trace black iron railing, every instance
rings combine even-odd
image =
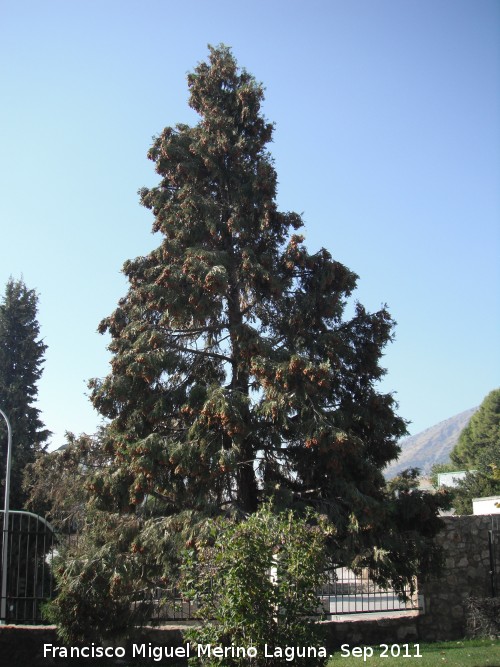
[[[29,512],[12,510],[9,514],[9,551],[6,604],[4,618],[0,618],[2,623],[40,623],[43,619],[41,610],[44,603],[55,596],[55,584],[51,566],[61,544],[69,546],[77,541],[77,534],[72,530],[70,535],[58,535],[45,519]],[[402,601],[393,589],[381,587],[374,583],[367,569],[356,573],[346,568],[339,567],[331,571],[328,581],[318,593],[320,604],[317,614],[327,618],[356,614],[397,613],[418,609],[418,597],[409,593],[407,601]],[[196,620],[198,611],[197,604],[182,598],[176,590],[158,587],[131,595],[131,605],[137,613],[136,617],[155,624],[171,621]],[[0,515],[0,527],[3,523],[3,511]]]
[[[57,548],[57,540],[54,530],[46,520],[35,514],[25,511],[9,510],[7,575],[6,579],[7,583],[5,592],[0,601],[0,608],[5,610],[0,619],[1,623],[38,623],[41,619],[41,605],[54,596],[54,581],[51,568],[51,563]],[[0,512],[0,523],[3,532],[4,512]]]
[[[332,571],[328,582],[319,592],[321,604],[321,612],[328,617],[355,614],[379,614],[389,612],[403,612],[419,609],[418,598],[416,592],[412,594],[410,590],[406,589],[406,600],[401,599],[393,588],[376,585],[371,576],[369,570],[365,569],[357,573],[345,567],[339,567]]]

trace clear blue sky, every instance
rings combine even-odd
[[[271,150],[279,177],[279,207],[303,213],[310,250],[323,246],[360,276],[356,298],[373,311],[385,302],[398,323],[395,342],[386,349],[384,391],[396,392],[401,416],[411,421],[412,434],[477,404],[500,382],[500,3],[496,0],[258,0],[244,3],[224,0],[44,0],[0,0],[0,289],[12,274],[39,292],[39,319],[48,349],[38,397],[44,421],[54,433],[52,447],[62,444],[64,430],[93,432],[100,420],[85,396],[87,379],[108,374],[107,339],[95,332],[100,319],[110,314],[128,287],[120,269],[125,260],[147,252],[161,241],[151,234],[152,214],[138,205],[137,189],[157,182],[152,163],[145,158],[153,135],[178,122],[197,122],[187,104],[186,73],[207,56],[207,44],[227,43],[239,62],[266,85],[265,115],[277,125]]]

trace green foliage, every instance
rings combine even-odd
[[[195,545],[216,516],[231,517],[245,533],[254,513],[272,497],[277,509],[304,512],[311,508],[327,517],[337,529],[327,548],[339,564],[376,567],[380,579],[390,579],[400,590],[421,568],[428,569],[434,552],[428,547],[439,526],[436,516],[439,498],[416,493],[412,480],[402,480],[402,489],[388,488],[381,470],[400,453],[397,442],[407,430],[393,397],[377,390],[385,371],[379,364],[386,344],[392,339],[394,323],[385,307],[373,314],[357,303],[352,317],[344,318],[345,307],[356,286],[357,276],[323,249],[310,254],[297,230],[303,225],[299,214],[279,212],[276,203],[277,176],[267,149],[274,127],[262,117],[263,87],[236,63],[228,47],[210,48],[209,60],[188,76],[191,106],[199,115],[199,123],[165,128],[148,153],[160,178],[158,186],[140,191],[141,201],[154,215],[153,231],[161,236],[160,245],[149,254],[124,263],[129,289],[112,314],[101,322],[100,331],[110,334],[111,371],[107,377],[90,381],[92,405],[110,422],[99,438],[106,464],[88,471],[85,534],[80,547],[61,565],[60,596],[54,607],[65,632],[77,637],[85,626],[98,633],[125,626],[127,592],[139,587],[156,588],[164,579],[176,581],[183,547]],[[102,598],[85,596],[91,581],[99,582]],[[133,524],[136,531],[129,547],[122,541],[120,524],[125,534]],[[101,622],[101,602],[113,621],[113,627]],[[96,525],[104,531],[107,544],[102,544]],[[122,585],[113,587],[116,568]],[[112,527],[105,529],[108,512]],[[283,597],[277,608],[287,607]]]
[[[270,654],[275,647],[321,647],[321,635],[317,620],[319,604],[317,591],[325,577],[326,561],[325,539],[334,532],[324,517],[301,519],[290,512],[275,514],[267,508],[263,508],[240,524],[223,519],[213,524],[212,535],[201,544],[199,550],[192,550],[187,554],[184,572],[184,586],[189,596],[200,604],[199,614],[203,620],[202,626],[189,629],[186,634],[193,647],[190,661],[192,665],[231,667],[239,665],[251,665],[256,667],[285,664],[285,657],[265,657],[265,644]],[[246,648],[253,647],[258,651],[255,658],[230,656],[223,658],[196,656],[196,644]],[[295,657],[293,665],[324,665],[327,659],[318,656]]]
[[[24,484],[29,493],[28,506],[34,511],[46,514],[63,535],[70,534],[69,541],[61,540],[53,567],[59,593],[57,598],[46,605],[44,610],[46,619],[57,624],[60,637],[68,643],[120,638],[130,633],[135,625],[148,619],[151,609],[150,593],[154,589],[164,589],[167,598],[172,597],[178,577],[179,556],[186,545],[192,545],[205,525],[202,517],[188,511],[170,516],[160,515],[154,499],[149,497],[133,514],[112,513],[102,509],[95,495],[95,473],[105,467],[111,480],[116,471],[113,460],[106,452],[106,429],[92,438],[84,434],[78,437],[68,434],[65,449],[40,455],[34,464],[28,466]]]
[[[500,388],[489,393],[483,401],[477,412],[473,415],[468,424],[463,430],[456,445],[450,455],[450,460],[458,467],[455,469],[465,469],[484,468],[492,464],[500,465]]]
[[[77,437],[67,431],[65,444],[57,450],[49,453],[41,452],[33,463],[26,465],[23,485],[27,498],[26,505],[28,509],[45,517],[60,531],[65,532],[69,529],[83,526],[91,491],[90,482],[92,475],[110,465],[111,461],[102,444],[103,430],[95,436],[81,435]]]
[[[369,553],[361,552],[360,564],[368,564],[371,568],[374,580],[383,585],[389,580],[403,599],[406,585],[412,594],[415,590],[416,576],[423,582],[429,575],[438,573],[442,561],[442,554],[432,538],[441,530],[442,522],[438,515],[440,510],[449,509],[451,498],[446,490],[430,493],[418,489],[419,468],[405,470],[388,483],[386,500],[383,510],[383,517],[379,518],[379,523],[372,536],[372,548]],[[381,537],[382,525],[386,526],[387,532],[385,536]]]
[[[91,398],[95,407],[109,420],[108,443],[117,465],[112,474],[121,484],[111,484],[106,470],[97,484],[102,502],[112,509],[132,512],[148,494],[164,502],[166,514],[187,509],[199,512],[249,514],[272,495],[285,507],[312,506],[335,521],[340,539],[350,539],[352,520],[360,527],[359,538],[363,539],[385,499],[382,468],[399,453],[397,442],[406,430],[404,421],[396,415],[394,397],[376,390],[384,371],[379,364],[385,346],[392,339],[393,321],[385,308],[370,314],[359,303],[351,320],[342,318],[346,304],[356,285],[357,276],[323,249],[310,254],[295,231],[303,225],[299,215],[279,212],[275,202],[277,177],[267,150],[273,128],[260,113],[264,90],[247,71],[239,69],[228,47],[210,48],[209,62],[200,64],[188,78],[191,106],[200,116],[198,125],[167,127],[155,140],[149,154],[161,179],[157,187],[141,190],[141,202],[155,214],[153,230],[161,235],[160,247],[123,265],[131,287],[112,315],[103,320],[99,329],[111,335],[112,371],[106,378],[91,381]]]
[[[460,480],[452,491],[453,495],[453,505],[456,514],[468,515],[473,513],[473,499],[500,495],[500,480],[490,468],[467,473],[464,479]]]
[[[121,517],[95,512],[88,515],[86,528],[78,542],[68,546],[54,562],[54,571],[60,593],[55,600],[46,605],[44,610],[47,620],[58,625],[58,633],[64,641],[70,643],[121,637],[127,634],[134,620],[133,601],[142,588],[140,576],[142,565],[133,546],[139,529],[138,520],[130,516],[125,522]]]
[[[453,497],[453,506],[457,514],[472,514],[473,510],[472,499],[500,495],[500,481],[497,471],[500,464],[500,389],[495,389],[486,396],[478,410],[461,433],[458,441],[450,455],[453,469],[465,469],[469,471],[465,478],[459,481],[452,491]]]
[[[12,460],[10,506],[13,509],[20,509],[24,506],[25,495],[22,490],[23,470],[28,463],[33,462],[37,453],[43,450],[44,445],[50,434],[40,419],[40,410],[35,407],[38,392],[37,383],[41,376],[44,356],[47,346],[39,337],[40,327],[37,318],[38,298],[35,291],[28,289],[22,280],[15,281],[11,278],[7,283],[4,296],[0,308],[0,406],[9,419],[12,430]],[[3,419],[0,419],[0,479],[5,479],[5,470],[7,454],[7,430]]]

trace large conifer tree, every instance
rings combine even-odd
[[[149,154],[161,179],[157,187],[141,190],[141,202],[154,213],[153,230],[161,235],[161,245],[149,255],[124,263],[130,287],[114,312],[100,324],[100,331],[110,333],[111,371],[107,377],[90,381],[92,403],[110,421],[102,433],[96,472],[89,469],[88,498],[81,537],[58,570],[59,595],[50,612],[66,641],[126,632],[135,623],[131,602],[142,592],[178,585],[183,549],[196,549],[205,534],[213,535],[215,514],[241,521],[272,497],[274,508],[314,509],[328,516],[334,524],[328,547],[331,561],[356,567],[374,565],[376,580],[393,583],[399,591],[433,566],[436,552],[431,540],[441,523],[436,517],[441,498],[418,491],[415,470],[386,485],[381,471],[398,453],[397,441],[406,430],[391,395],[379,393],[376,385],[384,372],[379,363],[384,347],[392,337],[393,322],[385,308],[372,314],[357,304],[352,318],[344,318],[345,305],[356,286],[357,276],[323,250],[310,254],[297,231],[303,224],[298,214],[279,212],[276,205],[276,174],[267,148],[274,128],[261,116],[262,88],[245,70],[239,70],[229,48],[219,47],[189,75],[190,104],[200,117],[198,125],[167,127],[154,142]],[[84,441],[71,452],[76,458],[87,451]]]
[[[457,514],[471,514],[473,510],[473,499],[498,495],[500,490],[500,389],[495,389],[488,394],[461,433],[457,443],[449,455],[455,470],[460,469],[468,470],[466,477],[458,483],[452,492],[453,496],[453,506]]]
[[[386,309],[370,314],[358,303],[352,319],[342,319],[346,301],[356,287],[357,276],[322,249],[310,255],[296,231],[303,225],[299,214],[279,212],[276,205],[277,176],[267,149],[274,127],[261,116],[262,88],[248,72],[239,69],[228,47],[210,48],[209,63],[201,63],[188,78],[191,107],[201,116],[198,125],[166,127],[148,152],[161,179],[157,187],[140,190],[142,204],[155,214],[153,229],[163,237],[158,249],[123,265],[131,287],[113,314],[102,322],[99,331],[111,334],[112,372],[105,379],[91,381],[93,405],[111,421],[108,444],[122,473],[114,476],[115,491],[123,505],[140,503],[146,493],[164,499],[165,511],[176,512],[182,508],[222,510],[232,507],[244,513],[254,512],[262,498],[274,494],[287,504],[309,502],[329,514],[344,530],[349,523],[371,526],[384,494],[383,467],[398,454],[397,440],[405,433],[405,422],[395,414],[393,396],[378,392],[377,384],[384,372],[379,363],[385,345],[391,340],[393,322]],[[98,487],[103,495],[111,489],[101,481]]]
[[[37,383],[41,376],[46,344],[39,338],[40,330],[37,318],[38,298],[35,291],[27,288],[22,280],[10,279],[7,283],[3,300],[0,306],[0,406],[9,418],[12,430],[12,461],[10,507],[19,510],[23,505],[25,498],[22,488],[23,470],[27,464],[33,462],[37,453],[41,451],[50,434],[40,419],[40,410],[35,407],[38,392]],[[4,481],[7,449],[7,434],[3,418],[0,422],[0,478]]]
[[[465,468],[470,469],[492,465],[500,466],[500,389],[495,389],[488,394],[470,420],[466,427],[461,432],[457,443],[450,454],[451,461],[457,468]]]

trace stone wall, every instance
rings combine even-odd
[[[436,539],[444,550],[444,568],[440,576],[434,577],[419,585],[419,591],[425,612],[418,617],[419,638],[424,641],[447,640],[460,639],[466,635],[467,602],[470,596],[481,597],[488,597],[492,596],[491,583],[490,554],[488,540],[488,531],[495,527],[495,556],[497,595],[500,587],[500,520],[497,514],[482,516],[456,516],[444,517],[445,526]]]
[[[57,643],[57,635],[55,626],[8,626],[0,626],[0,667],[37,667],[43,664],[43,647],[44,643]]]

